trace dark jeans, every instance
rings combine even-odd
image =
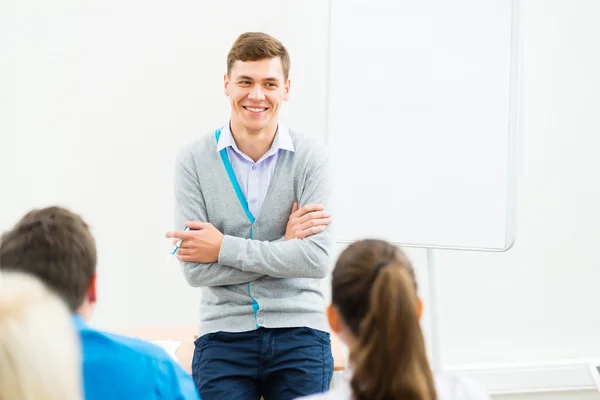
[[[333,373],[333,361],[329,333],[304,327],[275,329],[263,328],[247,332],[237,333],[216,332],[199,337],[195,342],[195,349],[192,365],[193,378],[203,400],[234,400],[238,399],[258,400],[262,396],[267,400],[286,400],[321,392],[328,391]]]

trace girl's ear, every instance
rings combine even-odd
[[[338,308],[333,305],[329,305],[327,308],[326,312],[329,324],[333,332],[337,333],[338,335],[341,330],[342,326],[341,325],[341,317],[338,310],[336,309]]]

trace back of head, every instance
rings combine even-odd
[[[400,249],[386,242],[378,240],[363,240],[350,245],[339,257],[332,275],[332,302],[339,312],[343,321],[356,339],[356,344],[351,350],[350,356],[354,371],[351,385],[355,400],[385,400],[389,399],[418,400],[436,400],[435,385],[426,354],[423,335],[419,323],[418,301],[414,271],[409,261]]]
[[[78,341],[71,316],[64,302],[41,284],[37,279],[28,275],[8,272],[0,276],[0,400],[73,400],[82,398],[81,375]]]
[[[234,63],[237,61],[247,62],[248,61],[256,61],[279,57],[281,60],[285,79],[287,80],[289,76],[290,64],[290,57],[288,51],[279,40],[265,33],[259,32],[247,32],[240,35],[233,44],[227,56],[227,74],[229,75]]]
[[[42,209],[32,210],[19,221],[13,229],[3,234],[0,240],[0,268],[4,271],[12,270],[28,273],[36,277],[51,288],[66,301],[71,311],[75,312],[82,303],[87,289],[96,273],[96,250],[95,241],[87,225],[80,216],[66,209],[58,207],[51,207]]]

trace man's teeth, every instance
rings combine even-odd
[[[249,110],[253,112],[262,112],[266,110],[266,108],[257,108],[245,107]]]

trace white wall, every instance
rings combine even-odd
[[[587,358],[600,359],[600,314],[597,309],[600,274],[594,253],[600,238],[600,186],[596,185],[600,168],[600,162],[596,152],[600,147],[600,23],[600,2],[595,0],[563,2],[555,0],[523,0],[524,63],[525,121],[521,152],[521,172],[519,188],[517,242],[507,253],[440,251],[440,261],[442,273],[443,359],[448,369],[469,375],[484,383],[495,393],[524,393],[498,395],[493,398],[504,400],[575,400],[600,399],[586,368]],[[428,295],[425,249],[408,248],[408,252],[417,266],[422,296]],[[430,329],[426,307],[424,317],[424,329],[427,334]]]
[[[600,280],[596,251],[600,236],[600,188],[597,184],[600,167],[597,151],[600,147],[600,74],[600,2],[593,0],[558,1],[523,0],[525,118],[522,174],[519,189],[517,242],[513,249],[503,254],[458,252],[446,251],[441,253],[443,295],[444,355],[448,365],[484,363],[492,372],[503,363],[520,363],[511,370],[519,372],[524,364],[539,373],[513,375],[514,386],[592,387],[584,369],[579,368],[581,358],[600,357],[600,316],[597,305],[599,300],[597,284]],[[581,399],[583,393],[561,393],[559,399]],[[517,376],[532,376],[528,382],[519,382]]]
[[[123,207],[147,207],[148,218],[153,218],[152,207],[118,198],[119,190],[94,196],[65,181],[60,188],[51,184],[57,175],[44,174],[50,164],[75,155],[66,147],[48,153],[57,137],[77,150],[97,147],[107,152],[119,151],[103,145],[102,135],[111,136],[111,125],[99,117],[100,130],[83,117],[71,114],[60,105],[92,89],[124,108],[121,115],[129,122],[148,117],[143,107],[123,100],[130,92],[141,91],[151,100],[156,89],[164,96],[184,92],[186,97],[174,107],[168,98],[160,99],[173,121],[150,132],[155,138],[179,130],[189,137],[222,123],[228,112],[221,85],[227,47],[240,31],[265,30],[283,39],[292,53],[292,94],[284,115],[289,124],[316,135],[325,134],[325,72],[327,57],[327,2],[315,0],[301,2],[274,0],[265,5],[266,13],[243,2],[171,2],[169,7],[146,2],[99,2],[95,3],[23,1],[3,2],[0,8],[0,168],[3,183],[0,230],[8,228],[28,207],[46,204],[65,195],[73,196],[70,202],[95,226],[101,253],[99,305],[94,323],[103,326],[138,326],[152,324],[188,324],[196,322],[198,291],[186,286],[175,263],[137,264],[106,254],[106,248],[125,238],[124,244],[162,256],[170,245],[157,238],[148,251],[135,238],[135,227],[127,227],[131,233],[113,232],[111,215]],[[542,394],[498,395],[496,400],[519,400],[598,399],[583,366],[587,357],[600,357],[600,314],[597,310],[599,273],[594,253],[600,238],[600,186],[596,185],[600,163],[596,153],[600,146],[600,3],[596,0],[523,0],[525,103],[525,129],[519,197],[517,245],[505,254],[443,251],[440,255],[442,279],[444,361],[451,368],[475,376],[496,392],[571,391]],[[128,90],[100,81],[109,89],[118,91],[115,97],[93,84],[94,75],[78,75],[77,65],[92,68],[91,61],[106,63],[97,66],[98,76],[122,78],[123,68],[116,60],[102,60],[102,55],[110,56],[102,35],[95,38],[98,54],[81,55],[87,44],[82,38],[79,49],[59,52],[68,68],[58,71],[46,69],[49,43],[59,46],[78,32],[67,15],[87,15],[87,21],[103,22],[93,15],[100,9],[123,17],[107,31],[126,35],[122,56],[136,61],[128,46],[143,52],[155,47],[163,52],[166,71],[176,65],[176,71],[189,77],[190,90],[169,91],[170,77],[154,70],[155,86],[134,79]],[[135,23],[147,24],[161,16],[168,21],[179,21],[179,28],[165,37],[135,35]],[[160,182],[168,182],[175,143],[151,169]],[[425,249],[407,249],[417,267],[423,296],[427,293]],[[159,232],[170,228],[171,210],[161,211],[154,225]],[[170,209],[170,187],[165,187],[161,205]],[[47,27],[61,23],[67,24],[47,37]],[[104,212],[85,205],[91,201],[103,202]],[[65,163],[55,173],[74,174]],[[73,156],[85,165],[85,153]],[[202,112],[207,103],[217,112]],[[86,188],[86,177],[81,176],[79,182]],[[424,330],[429,332],[426,312]],[[53,137],[59,129],[67,133]],[[34,179],[44,175],[47,182]]]
[[[175,259],[165,262],[170,246],[163,233],[173,228],[172,173],[177,150],[197,136],[226,123],[229,114],[228,101],[223,94],[223,76],[226,71],[226,55],[235,38],[244,31],[265,31],[283,40],[292,55],[291,77],[293,90],[282,118],[290,125],[319,137],[325,132],[328,3],[318,0],[300,2],[271,0],[255,8],[240,0],[226,2],[183,0],[168,3],[137,0],[79,2],[64,0],[50,3],[39,0],[11,0],[0,4],[0,138],[0,168],[4,195],[0,212],[0,229],[6,229],[29,209],[57,203],[77,210],[90,224],[99,246],[99,303],[93,323],[104,326],[163,324],[192,324],[197,321],[198,293],[184,282]]]
[[[505,254],[442,252],[444,270],[447,361],[457,363],[548,360],[600,356],[600,315],[597,311],[597,283],[600,277],[595,255],[600,236],[600,214],[596,206],[600,203],[600,186],[596,185],[600,165],[596,152],[600,145],[599,95],[600,89],[600,2],[594,1],[525,1],[524,6],[524,26],[525,124],[523,173],[519,185],[518,240],[513,249]],[[471,332],[468,337],[463,334],[465,330]]]

